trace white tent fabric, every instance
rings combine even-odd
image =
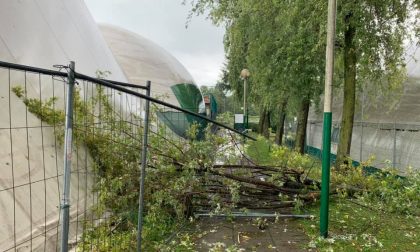
[[[89,75],[94,75],[97,70],[108,70],[112,72],[111,79],[122,81],[127,81],[122,70],[115,60],[90,13],[82,0],[75,0],[71,1],[59,0],[10,1],[2,0],[0,4],[0,53],[2,60],[12,62],[51,69],[54,64],[61,64],[66,65],[71,60],[76,61],[76,70]]]
[[[146,80],[150,80],[152,84],[152,96],[165,97],[166,100],[178,106],[178,102],[170,89],[172,85],[183,83],[194,84],[193,78],[179,61],[158,45],[147,39],[137,34],[121,28],[103,24],[99,26],[109,46],[117,61],[122,68],[130,83],[145,85]]]
[[[61,81],[55,81],[50,77],[4,69],[0,69],[0,144],[0,228],[0,251],[15,247],[20,251],[52,251],[56,249],[57,228],[52,228],[58,224],[59,214],[59,199],[62,186],[62,177],[57,175],[63,172],[63,152],[56,145],[53,127],[41,127],[41,121],[30,113],[26,114],[26,107],[18,97],[9,90],[9,77],[11,88],[26,85],[28,97],[41,97],[46,99],[52,96],[53,84],[55,88],[55,95],[60,98],[56,106],[63,108],[64,89]],[[50,69],[56,64],[67,65],[70,60],[75,61],[77,71],[94,76],[96,70],[108,70],[112,72],[111,78],[121,81],[127,80],[123,72],[111,53],[98,28],[82,0],[69,1],[59,0],[11,1],[1,0],[0,5],[0,60]],[[74,205],[92,204],[89,198],[75,197],[80,193],[91,189],[92,183],[91,177],[78,178],[76,174],[72,174],[71,200]],[[89,156],[79,157],[84,160],[74,160],[74,164],[79,163],[79,169],[84,169],[83,164],[91,164]],[[74,207],[71,211],[72,219],[82,213]]]
[[[157,94],[168,93],[170,85],[186,82],[192,83],[192,78],[180,63],[157,45],[135,34],[113,27],[103,27],[101,32],[89,12],[83,0],[30,0],[18,1],[0,0],[0,60],[50,69],[56,64],[67,65],[71,59],[76,62],[76,71],[93,76],[99,70],[112,72],[107,78],[118,81],[138,83],[143,86],[145,80],[153,81],[153,91]],[[26,113],[26,106],[10,89],[27,84],[27,97],[47,99],[51,96],[55,86],[55,96],[59,97],[57,108],[64,108],[64,86],[61,82],[46,76],[4,69],[0,69],[0,231],[0,251],[5,251],[9,248],[15,248],[19,251],[54,251],[57,247],[57,226],[59,218],[59,200],[62,187],[63,157],[62,148],[55,143],[54,129],[44,123],[41,128],[41,121],[30,113]],[[83,206],[92,204],[91,194],[92,180],[91,176],[79,177],[75,172],[71,178],[71,221],[82,214]],[[74,165],[78,164],[78,169],[85,170],[92,163],[89,155],[73,155],[79,159],[72,161]],[[77,229],[73,221],[70,242],[75,240]],[[88,153],[83,146],[73,150]],[[175,99],[168,100],[177,104]]]

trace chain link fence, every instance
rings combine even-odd
[[[353,128],[351,151],[351,158],[357,163],[366,161],[372,159],[368,165],[377,168],[393,167],[403,172],[409,167],[417,168],[420,167],[420,157],[417,153],[420,148],[420,124],[388,123],[356,121]],[[313,120],[308,122],[306,143],[308,152],[320,157],[322,145],[322,121],[315,121]],[[334,160],[339,140],[340,122],[333,122],[332,131],[332,147],[331,151],[333,155]]]

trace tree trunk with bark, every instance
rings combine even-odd
[[[344,35],[344,92],[343,109],[339,141],[337,152],[337,159],[336,166],[339,167],[345,163],[347,158],[350,154],[354,119],[355,109],[356,74],[356,50],[354,40],[356,30],[351,21],[353,18],[351,13],[345,16],[346,29]]]
[[[259,120],[258,129],[258,133],[261,134],[262,134],[263,130],[263,125],[265,117],[266,111],[266,110],[264,107],[260,112]]]
[[[262,133],[265,138],[269,139],[270,133],[270,129],[271,121],[270,116],[271,118],[271,111],[267,109],[267,112],[265,116],[263,127],[263,131]]]
[[[265,108],[264,108],[261,113],[260,115],[259,124],[259,133],[263,135],[265,138],[269,138],[270,119],[270,113],[269,109]]]
[[[280,111],[279,118],[277,125],[275,140],[275,143],[278,145],[282,145],[282,143],[284,132],[284,126],[286,114],[286,110],[287,100],[283,101],[280,107]]]
[[[295,150],[302,154],[304,153],[305,141],[307,125],[309,109],[310,107],[310,99],[305,97],[302,101],[299,111],[298,118],[298,123],[296,131],[296,135]]]

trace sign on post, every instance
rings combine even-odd
[[[244,115],[242,114],[235,114],[234,117],[234,129],[241,131],[245,130],[244,119]]]

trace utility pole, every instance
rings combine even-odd
[[[321,197],[320,222],[320,235],[325,238],[328,236],[329,195],[330,173],[330,162],[331,142],[332,108],[332,89],[334,70],[334,50],[335,42],[336,20],[336,0],[328,0],[328,19],[327,36],[326,59],[325,81],[324,104],[323,136],[322,155],[322,174]]]

